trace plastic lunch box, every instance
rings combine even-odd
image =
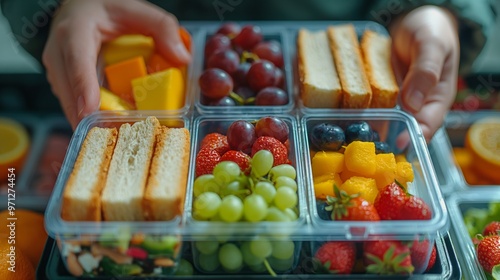
[[[488,209],[490,202],[500,203],[500,187],[496,186],[492,187],[479,187],[454,193],[446,200],[447,206],[449,210],[452,226],[450,232],[450,237],[457,248],[457,257],[463,269],[463,275],[464,279],[487,279],[485,273],[479,263],[474,245],[464,222],[464,216],[466,212],[472,209]]]
[[[296,31],[301,27],[317,30],[333,23],[319,23],[309,24],[285,23],[278,28],[274,23],[255,23],[262,27],[265,37],[278,40],[282,43],[285,63],[286,87],[290,95],[290,103],[283,106],[271,106],[267,108],[256,106],[248,106],[224,108],[201,105],[196,79],[201,72],[203,61],[200,57],[205,39],[220,23],[186,23],[186,27],[193,33],[195,53],[186,100],[192,100],[194,106],[187,104],[185,110],[174,112],[129,111],[121,112],[99,112],[84,119],[74,134],[46,212],[46,227],[50,236],[56,239],[63,263],[68,267],[68,258],[84,255],[94,245],[103,243],[118,250],[129,247],[147,238],[155,249],[160,248],[158,253],[151,258],[169,258],[173,264],[167,269],[148,271],[155,275],[162,275],[172,273],[180,256],[182,240],[190,245],[217,237],[219,241],[236,243],[253,238],[256,234],[265,235],[273,241],[285,236],[295,243],[294,257],[284,270],[277,269],[277,273],[292,273],[302,264],[301,253],[303,248],[313,248],[309,253],[309,259],[314,255],[314,243],[332,240],[349,240],[354,242],[378,239],[395,239],[403,241],[412,241],[416,238],[423,238],[438,243],[440,236],[447,234],[447,213],[424,138],[414,119],[398,109],[342,110],[305,108],[299,99],[294,100],[298,90],[293,63]],[[155,115],[161,120],[187,127],[191,133],[191,162],[183,215],[167,222],[65,222],[60,218],[61,196],[66,182],[86,133],[93,126],[117,126],[122,123],[145,119],[146,115]],[[253,120],[266,115],[275,115],[283,119],[289,125],[291,149],[290,158],[297,171],[298,197],[298,220],[286,223],[265,222],[253,224],[240,223],[228,224],[195,221],[192,216],[192,187],[194,179],[194,161],[199,143],[205,134],[216,131],[224,131],[232,121],[240,119]],[[345,123],[366,119],[381,135],[395,151],[397,135],[406,134],[410,142],[408,147],[400,151],[412,165],[415,175],[414,184],[410,191],[425,200],[433,210],[432,220],[424,221],[337,222],[321,220],[317,213],[311,174],[308,133],[312,125],[321,122]],[[199,265],[200,254],[191,245],[194,266],[201,272],[216,278],[224,274],[235,275],[219,269],[214,271],[204,271]],[[356,30],[361,33],[366,27],[383,33],[383,27],[372,22],[355,22]],[[115,276],[129,276],[123,269],[111,268]],[[423,273],[423,268],[417,268],[414,273]],[[250,273],[245,268],[238,273]],[[144,268],[145,264],[133,263]]]

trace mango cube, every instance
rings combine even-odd
[[[407,160],[405,155],[403,154],[397,154],[399,155],[395,155],[396,162],[408,162],[408,160]]]
[[[347,169],[353,172],[356,172],[365,176],[366,177],[370,177],[375,174],[376,168],[375,146],[373,142],[368,142],[354,141],[346,147],[344,154],[345,158],[344,158]]]
[[[108,84],[111,91],[123,99],[131,104],[134,104],[134,98],[132,92],[132,80],[137,78],[146,76],[147,74],[145,63],[143,57],[139,56],[128,60],[123,61],[119,63],[113,64],[105,68],[105,72]]]
[[[335,173],[339,173],[343,171],[344,163],[344,156],[342,153],[329,151],[319,151],[313,156],[312,161],[312,167],[313,177],[315,177],[327,174]]]
[[[344,166],[343,172],[340,173],[340,178],[341,176],[342,181],[345,181],[352,177],[356,176],[359,177],[363,177],[365,176],[359,173],[348,170],[347,167]]]
[[[375,180],[371,178],[360,177],[354,176],[349,179],[342,184],[340,188],[346,192],[351,195],[354,194],[359,193],[362,198],[373,204],[378,193],[377,185]]]
[[[376,154],[376,162],[377,164],[376,171],[373,177],[376,181],[377,185],[379,191],[383,189],[386,186],[394,181],[396,169],[396,161],[395,157],[393,153],[388,153],[384,154]]]
[[[326,199],[326,196],[335,196],[334,191],[334,184],[338,187],[342,186],[342,182],[339,175],[337,174],[327,174],[329,175],[324,175],[317,177],[314,178],[314,183],[315,197],[318,199]]]
[[[134,98],[138,110],[176,110],[182,108],[184,105],[185,98],[184,91],[184,82],[181,70],[177,68],[169,68],[169,69],[136,79],[132,81]]]
[[[133,106],[118,96],[114,94],[108,90],[102,87],[100,89],[100,110],[132,110]]]
[[[412,182],[414,179],[414,175],[411,163],[407,162],[398,162],[396,165],[396,172],[395,179],[400,183],[406,188],[408,182]]]
[[[153,38],[147,36],[136,34],[131,35],[124,35],[103,45],[102,49],[102,53],[104,60],[106,66],[124,61],[139,56],[143,57],[144,61],[148,61],[154,51],[154,42]]]

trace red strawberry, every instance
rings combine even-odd
[[[483,231],[483,236],[494,235],[500,235],[500,221],[494,221],[486,225],[486,226]]]
[[[410,274],[413,272],[414,268],[411,263],[410,252],[409,248],[399,241],[383,240],[377,241],[368,241],[364,243],[364,259],[366,267],[368,273],[377,274]]]
[[[200,176],[206,174],[210,174],[212,173],[214,168],[220,161],[220,157],[219,153],[215,150],[209,148],[205,148],[201,150],[197,153],[196,160],[196,171],[195,169],[196,176]]]
[[[485,271],[491,274],[493,267],[500,265],[500,235],[490,235],[492,236],[487,236],[482,239],[477,247],[477,255],[479,262]]]
[[[332,273],[341,274],[350,274],[354,266],[356,259],[356,248],[354,242],[327,242],[322,245],[318,250],[315,255],[315,257],[321,264],[325,269]]]
[[[252,157],[258,150],[266,150],[270,151],[273,155],[274,161],[273,166],[284,164],[288,162],[288,154],[286,146],[274,137],[266,136],[261,136],[255,141],[252,147]]]
[[[423,270],[425,267],[425,271],[430,270],[433,266],[436,260],[436,248],[434,245],[432,249],[431,255],[428,262],[425,262],[429,252],[430,247],[430,243],[428,239],[420,241],[414,240],[410,248],[410,253],[412,264],[417,271]]]
[[[413,196],[409,196],[404,203],[400,209],[399,214],[396,218],[396,220],[430,220],[432,216],[432,213],[430,208],[421,198]]]
[[[406,194],[403,188],[402,188],[396,183],[391,183],[385,187],[378,193],[376,198],[374,202],[374,205],[379,215],[381,220],[392,220],[396,219],[399,214],[400,209],[406,200]]]
[[[364,199],[358,196],[359,194],[348,195],[345,191],[339,189],[334,185],[334,189],[335,197],[327,196],[327,202],[328,206],[324,209],[332,212],[331,216],[332,220],[340,220],[363,221],[376,221],[381,220],[374,206]]]
[[[240,168],[241,171],[245,172],[249,167],[251,158],[246,154],[240,151],[230,150],[222,155],[220,161],[232,161],[236,163],[237,163]]]
[[[219,133],[210,133],[205,136],[202,141],[200,145],[200,150],[206,148],[213,149],[211,150],[215,150],[220,154],[218,155],[222,155],[227,152],[230,148],[226,136]]]

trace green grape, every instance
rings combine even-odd
[[[219,243],[216,241],[196,241],[195,244],[196,249],[203,254],[212,254],[216,253],[218,248],[219,248]]]
[[[239,167],[235,162],[229,161],[223,161],[218,163],[215,167],[213,171],[213,174],[215,178],[215,182],[222,186],[225,186],[237,179],[241,172]]]
[[[296,176],[296,172],[295,168],[291,165],[287,164],[283,164],[275,166],[269,171],[270,179],[273,181],[277,178],[281,176],[285,176],[295,180]]]
[[[207,219],[213,217],[218,214],[219,207],[221,203],[221,200],[218,194],[211,192],[204,192],[197,197],[194,202],[194,211],[196,215],[202,218]]]
[[[181,259],[181,260],[179,263],[177,270],[175,274],[177,276],[189,276],[193,275],[193,271],[194,271],[193,267],[191,263],[185,259]]]
[[[224,197],[221,204],[219,208],[219,216],[221,217],[222,221],[229,222],[235,222],[240,220],[243,214],[243,203],[240,198],[234,195],[229,195],[225,197]]]
[[[228,195],[235,194],[235,195],[239,193],[244,187],[240,180],[236,180],[234,181],[233,181],[224,187],[221,191],[221,195],[227,196]]]
[[[219,193],[220,189],[219,185],[215,182],[214,177],[212,174],[207,174],[199,176],[195,179],[193,188],[194,196],[197,197],[202,193],[206,192],[210,192]]]
[[[281,187],[286,187],[291,188],[295,193],[297,190],[297,184],[295,180],[288,177],[282,176],[278,177],[277,177],[275,181],[275,185],[276,189],[279,189]]]
[[[289,240],[278,240],[272,242],[272,257],[282,260],[285,260],[291,258],[294,254],[295,247],[295,243]]]
[[[241,267],[243,261],[243,257],[241,252],[237,246],[235,244],[231,243],[227,243],[220,247],[218,256],[221,264],[225,269],[231,270],[235,270]]]
[[[287,208],[283,210],[283,213],[292,221],[294,221],[298,219],[298,215],[297,214],[294,210],[290,208]]]
[[[285,213],[274,206],[272,206],[268,208],[268,215],[267,213],[266,219],[267,221],[284,222],[291,221],[288,215],[285,214]]]
[[[254,193],[261,195],[265,200],[268,204],[271,204],[274,199],[276,192],[276,190],[272,183],[261,181],[255,185],[255,188]]]
[[[253,222],[257,222],[262,220],[266,217],[268,208],[267,204],[264,198],[261,196],[257,194],[253,194],[248,196],[244,199],[244,216],[247,221]]]
[[[273,165],[274,161],[273,155],[270,151],[266,150],[261,150],[257,152],[256,152],[253,157],[251,161],[252,173],[257,177],[263,177],[269,172]]]
[[[290,188],[282,188],[284,187],[277,189],[277,192],[275,197],[274,204],[279,208],[277,209],[283,210],[287,208],[292,208],[296,206],[297,204],[297,194]]]
[[[199,265],[201,269],[207,272],[212,272],[216,270],[219,267],[220,263],[217,254],[212,254],[208,255],[204,254],[199,254],[198,259]]]
[[[256,237],[254,240],[250,241],[250,252],[257,257],[264,259],[268,257],[272,254],[272,246],[270,241],[263,237]]]
[[[250,266],[249,264],[249,268],[253,271],[257,273],[262,273],[267,271],[267,269],[265,265],[263,264],[265,263],[261,263],[259,264]]]
[[[251,253],[250,248],[250,242],[245,242],[241,245],[241,249],[240,247],[243,256],[243,260],[246,265],[251,266],[256,266],[263,263],[264,259],[258,257]]]
[[[288,259],[284,260],[283,260],[275,258],[269,258],[269,263],[270,265],[275,271],[280,272],[284,272],[289,270],[292,269],[293,264],[294,260],[293,256]]]

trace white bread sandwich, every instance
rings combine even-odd
[[[143,203],[144,214],[146,220],[164,221],[173,219],[177,215],[181,213],[185,194],[189,161],[190,139],[189,131],[185,128],[168,128],[162,126],[160,134],[158,136],[155,150],[149,173],[149,177],[145,192]]]
[[[390,61],[391,57],[391,40],[387,37],[370,30],[364,32],[361,41],[361,48],[364,60],[365,68],[371,87],[373,96],[370,107],[375,108],[391,108],[396,105],[397,95],[399,90]]]
[[[304,29],[300,29],[298,35],[297,41],[298,55],[298,70],[300,82],[300,87],[301,97],[305,106],[312,108],[339,108],[342,97],[342,92],[337,70],[334,63],[327,36],[326,31],[310,32]]]
[[[127,123],[120,126],[117,142],[110,165],[105,187],[102,193],[102,210],[105,221],[139,221],[144,220],[144,216],[142,207],[145,189],[149,173],[149,169],[154,149],[156,138],[160,131],[160,124],[156,117],[148,117],[145,121],[137,122],[131,125]]]
[[[63,194],[62,209],[62,219],[70,221],[101,221],[101,193],[106,181],[106,177],[117,139],[117,132],[116,128],[103,128],[95,127],[90,130],[85,139],[76,161],[72,172],[69,177]]]
[[[334,59],[337,71],[338,71],[343,92],[342,97],[342,108],[369,108],[372,98],[372,92],[364,69],[364,65],[360,50],[356,32],[352,24],[330,26],[327,31],[331,49]]]

